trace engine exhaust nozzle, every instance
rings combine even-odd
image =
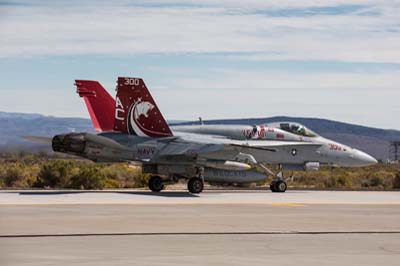
[[[84,152],[85,146],[86,144],[85,135],[81,133],[71,133],[67,134],[62,134],[54,136],[52,140],[52,147],[53,151],[58,152],[69,153],[80,154]]]

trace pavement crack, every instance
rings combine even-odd
[[[76,233],[54,234],[10,234],[0,235],[0,238],[34,238],[57,237],[80,237],[103,236],[161,236],[200,235],[321,235],[360,234],[400,234],[400,231],[238,231],[240,232],[234,231],[236,232],[126,232],[104,233]]]

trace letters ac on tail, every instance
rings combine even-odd
[[[77,92],[84,100],[91,118],[94,128],[99,132],[113,131],[114,127],[114,115],[115,101],[113,98],[104,88],[98,81],[86,80],[75,80],[75,84],[77,88]]]
[[[168,137],[173,135],[168,125],[158,108],[154,100],[148,90],[143,80],[139,78],[118,77],[117,92],[115,104],[115,110],[114,131],[117,131],[134,135],[151,137],[155,138],[164,137]]]

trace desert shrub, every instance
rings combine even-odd
[[[5,164],[0,164],[0,188],[2,188],[6,187],[5,182]]]
[[[3,173],[3,178],[2,178],[5,185],[5,186],[9,187],[13,187],[23,179],[23,172],[21,168],[18,164],[12,164],[7,167]]]
[[[127,164],[119,163],[121,164],[116,164],[106,165],[103,169],[104,176],[110,179],[114,179],[120,183],[120,187],[127,188],[143,187],[147,186],[149,175],[142,173],[141,169]]]
[[[330,178],[326,179],[325,178],[324,184],[326,188],[351,188],[352,186],[352,179],[345,175],[341,175],[332,175]]]
[[[359,179],[361,182],[361,187],[372,189],[389,189],[393,187],[394,177],[395,179],[395,173],[388,171],[383,170],[379,170],[377,171],[372,171],[364,175],[359,177]]]
[[[369,180],[369,186],[371,187],[375,187],[382,186],[384,182],[384,178],[380,175],[374,174]]]
[[[150,180],[150,176],[149,174],[145,174],[140,170],[138,170],[134,180],[135,180],[134,185],[134,187],[147,187],[148,183],[149,178]]]
[[[118,181],[111,178],[105,178],[104,181],[103,188],[106,189],[120,188],[121,186],[120,182],[118,182]]]
[[[37,173],[37,168],[34,166],[27,165],[20,163],[10,163],[12,164],[2,165],[0,172],[0,187],[24,188],[31,187],[35,181],[35,177]]]
[[[397,172],[393,180],[393,188],[398,189],[400,189],[400,171],[398,172]]]
[[[134,174],[132,170],[128,168],[126,164],[119,163],[116,163],[112,164],[108,164],[103,167],[103,171],[102,171],[107,178],[109,178],[120,181],[124,182],[125,181],[133,178]]]
[[[62,188],[66,186],[69,182],[70,178],[75,174],[76,174],[77,170],[73,162],[62,160],[52,160],[47,162],[42,165],[37,177],[37,181],[34,185],[38,187],[43,187]]]
[[[341,186],[343,188],[352,188],[353,186],[353,179],[349,176],[341,176],[338,181],[338,182]]]
[[[79,173],[78,173],[71,178],[68,186],[69,188],[80,189],[103,189],[105,186],[105,177],[99,166],[93,165],[84,165],[80,167]]]

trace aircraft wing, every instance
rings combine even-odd
[[[260,141],[254,140],[256,141],[233,141],[233,143],[227,145],[251,149],[259,149],[264,150],[277,151],[281,148],[292,147],[301,147],[314,148],[316,149],[322,146],[321,144],[306,142],[302,142],[280,141],[274,141],[264,140]]]

